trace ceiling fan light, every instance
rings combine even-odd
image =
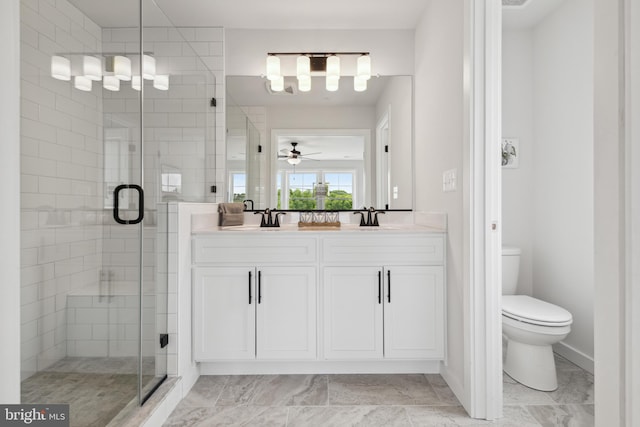
[[[357,76],[361,79],[367,80],[371,78],[371,59],[369,55],[362,55],[362,56],[358,57],[357,62]]]
[[[296,70],[296,74],[298,79],[306,79],[311,77],[311,70],[310,59],[307,55],[298,56],[296,61],[297,65]]]
[[[281,77],[280,66],[280,58],[274,55],[268,55],[266,61],[266,75],[268,79],[272,81],[280,77]]]
[[[283,76],[279,76],[279,77],[274,79],[270,81],[271,86],[271,90],[275,92],[280,92],[284,90],[284,78]]]
[[[93,56],[84,55],[82,58],[82,73],[84,77],[90,80],[97,81],[102,80],[102,62],[100,58]]]
[[[297,156],[292,156],[288,158],[287,157],[287,162],[292,165],[297,165],[301,163],[301,159]]]
[[[326,90],[329,91],[333,92],[338,90],[339,88],[339,77],[331,76],[327,75],[326,78]]]
[[[103,86],[106,90],[115,91],[119,91],[120,87],[120,80],[115,76],[104,76],[103,81]]]
[[[310,77],[308,78],[299,78],[298,81],[298,90],[302,92],[309,92],[311,89],[311,79]]]
[[[335,55],[331,55],[327,58],[326,67],[326,73],[327,77],[331,77],[338,78],[340,77],[340,58]]]
[[[69,81],[71,78],[71,63],[69,59],[61,56],[52,56],[51,61],[51,76],[56,79],[65,81]]]
[[[361,78],[358,76],[354,76],[354,90],[357,92],[361,92],[366,91],[367,87],[367,79],[363,78]]]

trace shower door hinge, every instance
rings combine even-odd
[[[160,334],[160,348],[162,348],[166,347],[169,343],[169,335],[167,334]]]
[[[217,102],[216,98],[211,98],[210,102],[210,106],[212,107],[216,107],[217,106]]]
[[[389,147],[390,146],[386,145],[384,147],[384,152],[387,153],[389,152]]]

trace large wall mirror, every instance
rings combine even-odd
[[[366,92],[355,92],[351,77],[341,77],[339,91],[327,92],[323,77],[312,77],[312,91],[299,92],[295,77],[285,78],[285,89],[274,93],[265,78],[250,76],[227,76],[226,81],[227,153],[227,200],[232,201],[252,200],[254,209],[274,208],[296,210],[347,210],[373,206],[378,209],[413,209],[413,89],[411,76],[384,76],[370,78]]]

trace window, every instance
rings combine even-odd
[[[231,172],[229,181],[230,185],[229,196],[229,201],[234,202],[243,202],[246,198],[246,173]]]
[[[334,210],[348,210],[353,209],[354,187],[354,180],[355,172],[338,172],[307,171],[303,172],[285,172],[286,177],[283,181],[278,173],[277,207],[282,209],[303,210],[319,209]],[[280,186],[284,180],[284,187]]]

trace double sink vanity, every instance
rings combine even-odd
[[[339,227],[299,227],[294,223],[284,223],[279,227],[261,227],[257,224],[223,227],[212,226],[193,230],[192,239],[193,328],[192,337],[193,360],[201,363],[203,373],[365,372],[421,371],[437,369],[437,364],[445,358],[445,230],[420,225],[390,222],[374,227],[346,224]]]

